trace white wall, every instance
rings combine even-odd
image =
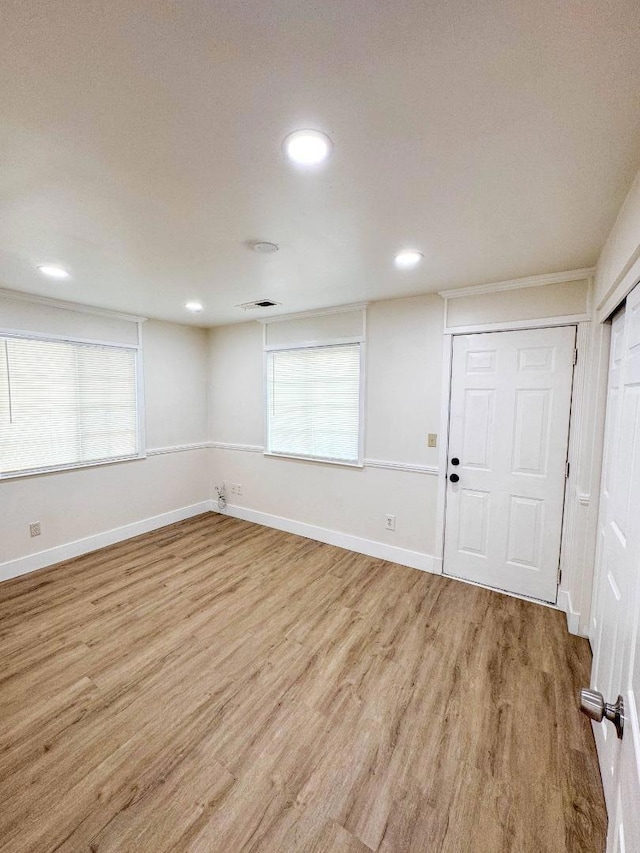
[[[367,383],[365,449],[365,468],[361,470],[318,463],[263,457],[262,327],[256,322],[210,330],[210,398],[213,415],[211,485],[241,484],[242,494],[228,493],[232,514],[366,551],[366,543],[407,550],[394,556],[400,562],[438,570],[436,540],[437,532],[438,450],[427,448],[427,433],[440,430],[444,302],[436,296],[373,303],[367,311]],[[597,505],[598,460],[592,451],[599,441],[597,410],[600,391],[598,380],[600,350],[607,345],[595,323],[584,324],[573,408],[582,425],[582,443],[572,442],[573,473],[569,483],[566,514],[574,535],[563,554],[563,579],[560,602],[569,614],[571,629],[587,633],[594,543],[591,533]],[[587,316],[589,282],[579,281],[450,300],[448,317],[466,325],[508,319],[517,321],[552,316]],[[384,515],[396,514],[396,532],[384,530]],[[360,539],[352,542],[327,535],[327,531]],[[397,463],[400,468],[376,468],[381,462]]]
[[[580,632],[587,635],[596,628],[589,618],[592,594],[599,502],[602,449],[607,391],[609,347],[609,326],[602,324],[622,302],[640,279],[640,172],[638,172],[599,257],[594,277],[593,310],[593,363],[590,378],[590,396],[591,432],[586,432],[583,453],[585,472],[585,483],[583,487],[589,498],[589,518],[583,529],[585,546],[583,556],[584,567],[581,597],[581,609]]]
[[[216,447],[212,453],[211,484],[241,483],[242,495],[229,495],[229,502],[239,507],[428,555],[434,553],[437,478],[431,473],[406,469],[437,466],[437,449],[427,448],[427,433],[439,430],[443,303],[438,295],[374,303],[367,310],[365,465],[363,470],[321,463],[263,457],[259,451],[264,445],[263,416],[262,327],[257,322],[212,329],[210,349],[212,432],[214,444],[246,445],[255,450]],[[396,515],[396,532],[384,530],[384,518],[387,513]],[[394,463],[398,468],[375,467],[381,462]]]
[[[438,450],[427,448],[427,432],[438,432],[440,414],[443,301],[436,295],[374,303],[368,310],[365,468],[361,470],[325,464],[263,457],[262,326],[254,322],[207,331],[149,320],[143,327],[147,447],[164,450],[213,440],[215,447],[164,453],[139,461],[0,482],[0,578],[3,563],[209,500],[214,484],[241,483],[242,495],[228,495],[238,513],[284,519],[325,530],[404,550],[410,554],[431,555],[435,553]],[[576,522],[583,548],[566,580],[583,634],[588,614],[593,558],[592,539],[597,502],[602,403],[602,354],[606,349],[606,336],[595,321],[590,331],[591,359],[585,380],[588,392],[584,401],[586,425],[572,497],[583,508]],[[451,301],[449,323],[482,323],[504,319],[527,319],[552,313],[582,313],[586,305],[586,284],[582,282]],[[600,310],[624,297],[640,264],[640,172],[598,261],[592,304]],[[27,525],[34,520],[42,523],[42,537],[30,539]],[[33,322],[48,322],[46,309],[30,307]],[[396,514],[396,532],[384,530],[384,515]],[[19,309],[11,307],[11,326],[20,325]],[[69,320],[57,312],[56,323]]]
[[[208,387],[208,337],[207,330],[158,321],[147,321],[143,326],[142,338],[143,342],[145,393],[146,439],[147,448],[159,448],[207,441],[209,436]]]
[[[524,287],[512,290],[484,293],[449,299],[447,321],[448,327],[538,319],[562,316],[583,315],[588,312],[589,279],[582,279],[577,281],[561,282],[541,286]]]
[[[640,275],[640,170],[632,185],[598,260],[595,276],[594,302],[597,309],[607,305],[609,310],[624,298]]]
[[[13,574],[20,567],[1,565],[44,551],[206,501],[209,495],[206,448],[152,456],[146,459],[0,481],[0,578]],[[149,321],[143,325],[147,448],[163,448],[206,441],[208,432],[207,331],[173,324]],[[35,521],[41,521],[42,535],[30,539],[28,525]],[[27,564],[32,567],[39,562],[33,559]]]

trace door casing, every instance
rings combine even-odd
[[[448,431],[450,410],[452,357],[454,336],[485,332],[511,331],[572,326],[576,326],[578,358],[575,368],[569,429],[569,450],[570,474],[565,484],[565,504],[560,556],[562,574],[556,605],[541,603],[545,606],[563,610],[567,615],[568,626],[571,633],[588,636],[589,614],[574,610],[570,592],[570,582],[582,592],[581,599],[589,606],[591,599],[591,577],[584,577],[588,570],[584,558],[585,545],[584,530],[587,520],[597,515],[597,499],[577,491],[580,456],[580,448],[589,447],[589,433],[592,426],[589,410],[590,387],[587,381],[594,366],[600,373],[600,361],[608,359],[607,327],[599,324],[597,340],[593,339],[589,314],[525,321],[505,322],[445,329],[443,334],[442,393],[440,412],[440,433],[441,437],[438,462],[438,488],[434,563],[437,573],[443,574],[443,565],[449,441]],[[588,467],[599,465],[601,449],[591,443]],[[604,420],[604,408],[598,403],[598,419],[601,407]],[[524,598],[515,593],[504,592],[515,597]],[[594,345],[596,350],[592,365]]]

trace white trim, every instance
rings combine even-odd
[[[548,274],[538,275],[455,289],[450,289],[439,291],[439,295],[446,299],[457,298],[504,291],[528,288],[581,280],[590,278],[595,272],[594,267]]]
[[[117,343],[86,339],[71,336],[0,328],[0,337],[28,340],[61,342],[83,346],[97,346],[130,351],[134,353],[136,412],[136,453],[123,456],[103,459],[74,462],[4,473],[0,472],[0,481],[8,480],[79,469],[142,459],[146,458],[145,445],[146,424],[144,392],[144,368],[142,342],[142,320],[137,320],[137,344]]]
[[[364,459],[364,467],[373,468],[387,469],[413,473],[433,475],[438,475],[439,471],[438,466],[432,466],[426,465],[371,459]]]
[[[585,468],[584,475],[579,482],[588,488],[590,500],[588,507],[583,512],[584,523],[581,550],[583,564],[580,593],[580,634],[584,632],[595,642],[596,633],[590,634],[590,627],[597,611],[595,606],[598,586],[598,573],[600,566],[599,553],[600,543],[599,532],[601,483],[603,463],[606,413],[609,387],[609,370],[611,339],[611,322],[594,324],[592,362],[588,384],[590,391],[591,431],[584,437],[581,454],[581,462]]]
[[[441,385],[440,420],[439,467],[437,495],[435,535],[435,556],[438,560],[439,570],[443,574],[444,542],[447,486],[449,443],[449,425],[452,363],[453,349],[453,335],[444,332],[443,337],[443,347]]]
[[[367,365],[366,321],[366,311],[363,311],[363,336],[359,346],[360,363],[359,364],[359,412],[358,435],[358,466],[364,467],[365,440],[366,424],[367,374],[368,376]]]
[[[185,452],[195,450],[206,449],[213,446],[211,442],[205,441],[187,444],[153,448],[147,450],[146,457],[151,457],[181,452]]]
[[[20,558],[8,561],[0,564],[0,581],[16,577],[88,553],[194,516],[212,510],[214,501],[206,500],[195,504],[177,509],[77,540]]]
[[[259,453],[264,454],[265,450],[264,446],[260,445],[252,445],[213,441],[208,442],[208,446],[214,449]]]
[[[98,308],[79,303],[52,298],[4,288],[0,288],[0,298],[4,298],[16,301],[31,303],[40,304],[59,309],[105,317],[112,319],[140,323],[146,322],[147,318],[139,316],[120,313],[106,309]]]
[[[62,473],[83,469],[143,460],[147,457],[143,450],[139,454],[106,459],[72,463],[50,467],[46,467],[15,472],[0,473],[0,482],[9,481],[30,477],[42,476],[51,474]]]
[[[266,326],[275,323],[316,317],[321,316],[344,313],[354,313],[357,311],[365,311],[369,304],[368,302],[362,302],[340,306],[287,314],[281,314],[276,316],[263,318],[256,318],[256,321]]]
[[[446,326],[443,334],[471,334],[504,331],[512,331],[575,325],[588,322],[592,319],[588,314],[578,314],[556,317],[551,317],[527,320],[501,322],[460,326]]]
[[[571,598],[569,591],[565,589],[558,590],[557,607],[566,614],[568,631],[573,635],[587,637],[589,635],[580,631],[580,614],[573,609]]]
[[[640,244],[631,255],[629,259],[597,305],[597,319],[603,323],[616,309],[640,280]]]
[[[395,470],[404,472],[431,475],[438,475],[440,468],[436,466],[432,466],[415,463],[409,463],[365,458],[361,465],[346,462],[285,455],[266,452],[264,447],[260,445],[248,445],[213,441],[194,446],[194,450],[198,446],[208,447],[221,450],[260,453],[267,457],[317,462],[324,462],[352,468],[371,468]],[[147,455],[154,455],[158,452],[172,452],[173,448],[153,450],[147,451]],[[192,448],[190,446],[178,446],[176,450]]]
[[[239,506],[228,504],[221,514],[269,527],[373,557],[428,572],[433,573],[433,557],[427,554],[352,535]]]
[[[285,351],[300,349],[327,348],[335,346],[356,345],[354,344],[364,345],[365,341],[365,336],[348,336],[350,337],[297,342],[285,344],[264,344],[264,352]]]
[[[435,538],[435,558],[443,569],[444,540],[446,525],[446,503],[450,398],[452,382],[451,372],[453,339],[454,335],[563,326],[577,326],[578,362],[575,369],[570,426],[570,459],[576,459],[577,449],[583,447],[588,426],[585,412],[588,391],[586,379],[590,356],[589,343],[590,317],[579,314],[580,319],[569,317],[558,317],[534,321],[523,321],[517,324],[496,323],[476,327],[444,329],[441,404],[439,475]],[[563,568],[563,583],[571,582],[574,589],[583,584],[583,578],[573,578],[576,571],[573,565],[579,558],[573,557],[579,538],[578,527],[574,519],[574,510],[582,501],[573,504],[567,493],[560,556]],[[572,610],[571,633],[578,633],[581,614]],[[558,596],[565,593],[570,595],[564,587],[558,590]],[[577,482],[576,472],[572,471],[571,481]],[[569,571],[564,571],[565,562]]]
[[[268,346],[265,342],[266,338],[266,326],[264,326],[263,343],[263,425],[265,441],[264,456],[273,456],[315,462],[321,462],[363,468],[363,462],[365,434],[366,390],[366,311],[363,311],[363,336],[308,343],[298,343],[281,346],[277,345]],[[316,349],[329,348],[339,346],[357,346],[359,358],[359,389],[358,454],[357,460],[350,461],[270,451],[268,372],[269,355],[276,352],[306,349]]]
[[[353,461],[301,455],[273,452],[264,450],[264,457],[285,459],[289,460],[334,465],[345,467],[361,469],[364,467],[362,461]]]
[[[581,450],[588,416],[587,374],[591,362],[590,349],[590,322],[580,322],[576,329],[575,345],[577,353],[577,362],[574,366],[570,411],[569,438],[567,450],[567,461],[570,465],[569,474],[565,481],[565,490],[559,564],[562,580],[558,587],[557,600],[566,599],[570,601],[570,589],[577,590],[576,576],[579,572],[579,549],[581,545],[581,517],[584,513],[583,505],[578,501],[577,486],[582,481],[584,461]],[[570,633],[577,633],[580,620],[580,613],[572,610],[577,621],[573,628],[569,623],[569,611],[565,605],[562,609],[566,612]]]
[[[146,452],[146,418],[145,395],[144,363],[142,322],[137,322],[137,346],[135,363],[136,367],[136,403],[137,425],[138,456],[144,456]]]
[[[49,333],[37,332],[26,330],[19,330],[0,328],[0,336],[13,338],[43,341],[75,343],[88,346],[96,346],[121,349],[128,349],[133,351],[137,351],[141,349],[140,343],[135,344],[114,342],[97,339],[90,339],[74,336]]]

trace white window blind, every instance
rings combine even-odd
[[[139,453],[136,350],[132,348],[20,337],[0,337],[0,477],[136,457]]]
[[[273,453],[322,460],[355,463],[359,462],[360,432],[360,343],[268,351],[267,356],[267,451]]]

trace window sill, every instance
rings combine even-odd
[[[364,465],[362,461],[353,462],[298,455],[272,452],[265,450],[263,456],[267,457],[323,464],[350,468],[363,469]]]
[[[139,460],[147,458],[146,453],[127,456],[104,460],[100,460],[77,463],[61,466],[55,466],[24,471],[0,474],[0,482],[5,481],[65,472],[114,464]]]

